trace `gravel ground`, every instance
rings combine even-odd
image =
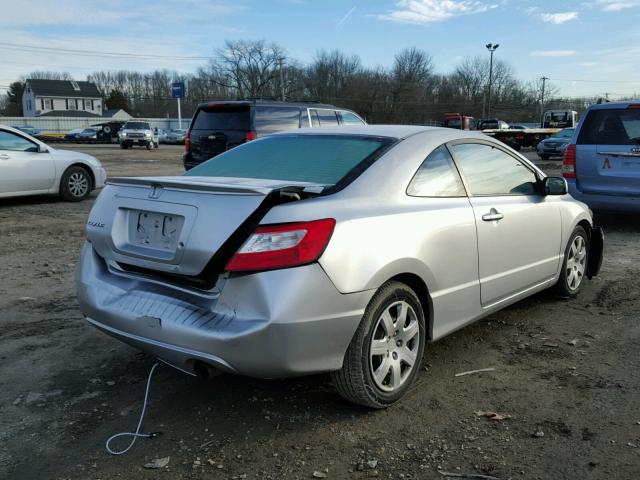
[[[640,478],[640,326],[638,320],[640,312],[640,221],[632,216],[597,216],[606,233],[605,259],[600,277],[586,283],[579,298],[568,302],[542,292],[428,347],[418,382],[404,401],[385,411],[368,411],[340,400],[325,375],[278,381],[263,381],[226,374],[202,383],[166,366],[159,367],[151,388],[151,399],[143,430],[164,432],[159,438],[141,439],[127,455],[115,458],[104,451],[104,440],[114,433],[133,429],[137,421],[146,379],[154,360],[85,325],[74,295],[74,268],[83,239],[83,227],[94,197],[80,203],[65,203],[49,196],[6,200],[0,204],[0,263],[3,267],[0,288],[0,478],[103,479],[122,478],[249,479],[342,478],[445,479],[440,472],[485,474],[501,479],[631,479]],[[180,147],[164,147],[150,152],[140,149],[123,151],[114,146],[70,146],[101,158],[110,175],[181,174]],[[511,419],[493,420],[475,414],[481,410],[511,415]],[[169,464],[159,469],[145,469],[146,463],[169,456]],[[496,371],[458,377],[454,373],[489,367]],[[559,173],[559,161],[541,165],[548,172]]]

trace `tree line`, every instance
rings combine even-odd
[[[350,55],[338,50],[317,52],[311,63],[304,64],[288,55],[282,46],[264,41],[227,41],[209,62],[188,75],[168,70],[142,72],[125,70],[115,71],[97,71],[87,76],[87,80],[95,82],[104,96],[106,108],[122,108],[137,117],[177,117],[176,101],[171,98],[171,84],[176,81],[184,81],[187,95],[182,101],[182,115],[189,118],[199,103],[210,100],[264,98],[329,103],[356,111],[371,123],[423,124],[441,120],[446,112],[458,112],[480,118],[488,116],[489,59],[482,56],[465,57],[449,74],[437,73],[431,55],[417,48],[407,48],[397,53],[390,67],[369,67],[364,65],[358,55]],[[502,60],[494,60],[491,87],[491,116],[510,122],[538,122],[541,117],[542,82],[523,82],[517,78],[512,67]],[[5,115],[21,115],[21,90],[27,78],[72,79],[68,73],[38,71],[12,83],[8,92],[0,102],[0,108]],[[583,110],[597,98],[570,99],[556,96],[557,88],[546,83],[544,108]]]

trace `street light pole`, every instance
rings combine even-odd
[[[541,98],[540,107],[540,113],[541,125],[542,127],[544,121],[543,117],[544,113],[544,107],[545,91],[546,81],[550,79],[544,75],[542,78],[541,76],[542,84]]]
[[[488,96],[487,117],[490,117],[491,113],[491,107],[492,85],[493,58],[494,51],[499,47],[499,44],[494,44],[488,43],[486,46],[490,53],[490,68],[489,81]]]

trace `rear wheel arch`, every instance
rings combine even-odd
[[[395,281],[405,284],[413,290],[419,299],[424,314],[429,342],[433,337],[432,333],[433,319],[433,306],[432,301],[427,284],[424,281],[421,277],[413,273],[406,272],[394,276],[386,280],[383,284],[390,282]]]

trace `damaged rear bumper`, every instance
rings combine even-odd
[[[226,371],[262,378],[275,378],[341,369],[345,352],[374,291],[340,294],[318,264],[228,278],[212,292],[200,292],[158,283],[111,270],[88,242],[83,249],[77,272],[78,299],[82,310],[91,325],[188,373],[194,373],[195,363],[201,361]]]

